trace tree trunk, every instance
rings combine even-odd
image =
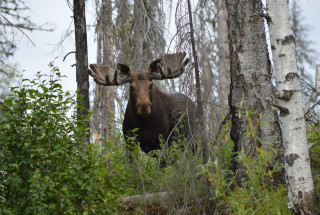
[[[114,39],[112,17],[112,6],[110,0],[103,0],[98,7],[99,15],[98,19],[97,32],[98,36],[97,37],[98,48],[97,53],[97,64],[109,65],[112,71],[114,71],[113,43]],[[101,85],[95,84],[95,92],[94,107],[93,109],[94,113],[95,131],[100,130],[102,140],[106,140],[109,135],[110,137],[113,127],[114,129],[115,99],[115,90],[113,86],[106,87]]]
[[[198,63],[201,70],[200,79],[201,86],[202,90],[201,95],[203,114],[205,116],[203,119],[203,123],[205,126],[205,130],[209,131],[213,131],[218,121],[217,119],[220,115],[221,109],[217,117],[217,108],[214,104],[216,103],[216,99],[214,95],[213,97],[213,92],[216,87],[216,80],[217,78],[214,73],[214,59],[213,55],[215,56],[213,46],[215,45],[213,41],[208,38],[208,33],[209,31],[207,27],[208,22],[206,22],[207,17],[206,16],[207,12],[208,14],[207,8],[211,6],[208,2],[204,0],[200,0],[198,3],[199,18],[198,20],[199,24],[198,25],[195,18],[195,24],[193,25],[196,29],[193,30],[197,32],[196,42],[198,59]],[[212,132],[208,132],[205,136],[210,136]]]
[[[78,119],[84,119],[88,112],[89,108],[89,76],[87,72],[88,66],[87,43],[86,23],[85,14],[85,0],[74,0],[74,20],[75,32],[76,54],[76,74],[77,88],[78,92],[82,97],[81,104],[78,99],[78,105],[84,106],[84,109],[78,108]],[[88,128],[90,123],[87,123]]]
[[[116,4],[116,6],[118,13],[116,20],[116,24],[117,28],[115,29],[117,32],[117,39],[115,40],[116,48],[117,52],[118,50],[118,54],[117,61],[124,64],[129,65],[131,64],[132,54],[131,40],[133,35],[132,31],[133,31],[132,27],[133,27],[130,21],[133,17],[132,17],[130,9],[131,7],[128,1],[129,0],[118,0]]]
[[[188,5],[188,12],[190,28],[190,33],[192,49],[192,53],[194,61],[195,76],[196,80],[197,110],[198,114],[200,118],[200,131],[202,148],[203,156],[203,163],[206,164],[208,163],[209,159],[208,144],[206,138],[205,127],[204,122],[203,105],[201,96],[200,75],[197,53],[195,44],[194,31],[191,6],[190,0],[187,1]],[[206,204],[206,208],[210,208],[211,210],[210,214],[214,214],[216,205],[215,201],[212,197],[210,190],[211,186],[211,184],[209,180],[206,181],[207,191],[207,196],[205,204]]]
[[[192,53],[194,60],[195,75],[196,83],[196,89],[197,99],[196,97],[197,103],[197,111],[200,117],[200,126],[202,131],[203,131],[204,127],[203,118],[203,106],[201,96],[200,76],[197,54],[195,44],[194,31],[193,24],[191,7],[190,0],[188,0],[188,8],[190,27],[190,32],[192,49]],[[201,136],[203,146],[203,161],[205,165],[208,161],[209,157],[208,156],[208,149],[206,141],[205,134],[203,133],[202,132]]]
[[[271,80],[271,68],[267,48],[263,19],[258,15],[262,13],[262,4],[260,0],[255,1],[237,0],[239,1],[227,0],[229,37],[230,67],[230,74],[231,82],[229,100],[230,111],[232,118],[232,125],[230,134],[234,144],[234,153],[244,150],[248,156],[254,157],[257,154],[256,147],[261,147],[266,150],[273,148],[280,149],[282,144],[281,137],[281,133],[276,112],[272,107],[273,102],[274,104],[273,88]],[[233,158],[233,169],[236,174],[239,184],[242,178],[246,176],[244,167]],[[275,156],[271,164],[272,167],[278,159]],[[254,133],[248,137],[246,131]],[[250,117],[245,115],[250,113]],[[259,138],[262,142],[258,141]]]
[[[143,0],[134,0],[134,29],[133,27],[134,33],[134,39],[133,60],[133,66],[134,71],[144,70],[143,51],[143,46],[145,34],[144,27],[144,16],[145,10]]]
[[[228,11],[224,0],[218,0],[216,5],[217,5],[219,11],[218,12],[217,20],[218,24],[218,55],[219,59],[218,64],[218,103],[224,107],[226,107],[228,106],[228,93],[230,90],[230,59],[228,41],[228,26],[227,22],[228,18]],[[223,107],[222,111],[226,112],[224,108]]]
[[[297,72],[297,66],[295,48],[295,39],[292,32],[289,20],[290,15],[287,0],[267,0],[267,7],[271,18],[268,23],[271,41],[271,47],[275,69],[278,91],[277,95],[278,99],[278,104],[280,111],[280,122],[283,134],[284,150],[284,157],[286,165],[286,178],[288,189],[288,207],[296,214],[319,214],[312,178],[306,133],[306,130],[302,100],[302,95],[300,83],[300,79]]]

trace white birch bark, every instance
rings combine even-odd
[[[284,148],[284,154],[286,174],[286,178],[288,189],[288,206],[295,214],[318,214],[311,171],[304,115],[302,100],[302,95],[299,77],[297,73],[297,66],[295,48],[295,41],[289,20],[288,0],[267,0],[267,8],[271,18],[271,23],[269,20],[269,29],[271,41],[271,47],[275,69],[278,92],[278,106],[280,110],[280,124],[282,129],[282,133]]]

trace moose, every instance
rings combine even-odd
[[[132,135],[132,130],[137,129],[136,135],[142,151],[149,153],[150,151],[160,149],[160,136],[170,144],[174,138],[180,135],[184,135],[188,140],[193,134],[195,126],[194,125],[196,118],[196,106],[189,97],[179,93],[171,94],[162,92],[157,86],[153,84],[153,80],[160,80],[177,78],[183,74],[184,68],[189,61],[188,57],[185,61],[186,52],[185,53],[167,54],[161,58],[154,61],[149,65],[148,71],[138,71],[132,72],[129,67],[123,64],[117,64],[117,70],[115,70],[113,79],[110,81],[110,66],[104,65],[90,64],[90,68],[88,72],[94,79],[97,84],[107,86],[118,86],[126,84],[130,84],[130,93],[124,117],[122,130],[125,138]],[[118,82],[118,71],[126,77]],[[178,126],[180,122],[184,126]]]

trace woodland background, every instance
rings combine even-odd
[[[90,105],[92,113],[88,121],[79,121],[76,115],[75,78],[74,39],[73,6],[71,1],[63,1],[62,7],[55,11],[51,5],[42,16],[33,11],[35,2],[13,0],[0,2],[1,16],[1,76],[0,81],[1,95],[5,103],[2,110],[4,119],[1,123],[2,146],[1,187],[2,194],[0,212],[6,214],[120,214],[124,213],[135,214],[291,214],[287,207],[286,186],[278,175],[283,167],[281,162],[271,169],[266,169],[276,152],[261,149],[255,155],[239,153],[239,161],[248,174],[240,184],[231,171],[231,163],[233,143],[229,135],[231,128],[228,99],[230,82],[229,77],[230,66],[228,48],[227,16],[223,1],[193,1],[191,5],[193,13],[196,49],[199,60],[201,87],[204,110],[205,138],[209,146],[209,162],[204,162],[200,154],[188,154],[175,145],[169,148],[169,158],[177,162],[160,170],[156,159],[141,153],[137,146],[135,162],[130,162],[124,153],[123,138],[120,130],[127,98],[126,87],[104,89],[96,86],[90,79]],[[143,1],[145,10],[143,58],[135,59],[134,50],[135,37],[133,33],[135,24],[134,1],[86,1],[86,10],[88,35],[88,63],[123,63],[133,66],[139,59],[145,67],[153,60],[168,52],[185,51],[192,59],[191,43],[189,35],[187,1]],[[305,21],[299,1],[290,1],[291,13],[291,22],[295,36],[298,68],[304,95],[305,108],[318,102],[314,89],[314,76],[318,59],[317,43],[310,35],[313,24]],[[316,104],[313,112],[306,117],[315,194],[320,195],[320,178],[319,117]],[[194,64],[191,64],[179,80],[158,82],[163,90],[183,92],[196,102]],[[63,17],[64,27],[47,24],[46,13],[53,20]],[[256,141],[260,141],[254,126],[247,129],[248,135]],[[88,122],[91,128],[92,145],[85,145]],[[50,48],[40,49],[43,38],[52,37]],[[249,110],[244,110],[245,116],[250,123],[258,119]],[[34,52],[46,53],[45,58],[39,57]],[[56,27],[63,30],[58,35],[53,31]],[[29,32],[39,32],[41,39]],[[309,7],[318,4],[311,1]],[[17,84],[17,88],[10,89]]]

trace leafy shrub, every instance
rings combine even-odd
[[[202,172],[209,180],[213,184],[214,194],[218,203],[218,210],[228,214],[253,214],[251,215],[260,214],[291,214],[287,207],[286,192],[286,185],[275,183],[273,176],[274,172],[278,170],[279,166],[275,166],[273,170],[266,168],[271,159],[273,153],[265,151],[262,149],[258,149],[257,156],[258,157],[252,158],[241,151],[238,156],[238,161],[244,165],[246,171],[247,177],[242,180],[241,185],[236,184],[236,178],[231,170],[221,168],[218,159],[215,160],[202,167]]]
[[[246,115],[247,123],[246,138],[251,138],[255,146],[255,153],[247,153],[243,150],[239,152],[236,158],[239,166],[243,166],[245,172],[245,176],[239,183],[237,176],[231,169],[231,160],[232,154],[230,146],[233,144],[229,136],[229,132],[228,125],[225,126],[224,131],[221,136],[224,137],[215,146],[216,155],[214,161],[209,161],[208,164],[201,166],[201,173],[207,177],[212,184],[214,195],[218,204],[218,213],[229,214],[249,215],[262,214],[291,214],[287,206],[286,186],[279,181],[275,181],[275,177],[280,171],[281,167],[278,163],[273,166],[273,168],[269,168],[269,164],[272,163],[272,156],[278,152],[271,150],[267,151],[258,147],[257,141],[262,141],[256,136],[258,125],[260,122],[260,118],[253,122],[253,113],[248,110],[244,110]],[[251,154],[255,154],[254,158]]]
[[[68,92],[63,92],[60,82],[62,77],[58,69],[51,64],[51,75],[43,75],[39,72],[34,80],[23,80],[21,87],[12,88],[11,94],[4,99],[4,103],[0,107],[0,214],[114,214],[118,207],[117,196],[127,192],[124,188],[125,184],[123,177],[113,173],[109,161],[104,153],[100,153],[98,146],[94,144],[89,144],[85,142],[88,130],[84,122],[77,121],[74,109],[76,105],[75,97]],[[125,167],[120,166],[118,171],[122,171]]]

